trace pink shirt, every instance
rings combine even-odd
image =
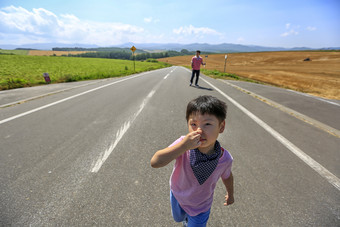
[[[203,59],[200,57],[197,58],[197,56],[194,56],[192,59],[191,64],[192,62],[192,69],[195,70],[200,70],[200,67],[203,62]]]
[[[231,172],[231,168],[233,159],[229,152],[222,148],[223,154],[220,158],[218,164],[216,168],[210,177],[201,185],[198,182],[191,168],[190,163],[190,150],[187,151],[176,159],[173,170],[170,180],[170,188],[173,194],[184,211],[191,216],[195,216],[201,213],[209,210],[212,204],[214,191],[216,184],[220,177],[223,179],[229,178]],[[172,146],[178,143],[183,140],[184,136],[182,136],[171,145]]]

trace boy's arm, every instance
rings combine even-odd
[[[225,197],[225,202],[224,204],[225,206],[230,205],[234,203],[234,188],[233,184],[234,182],[232,173],[231,172],[229,177],[230,178],[228,178],[224,180],[222,179],[224,185],[225,185],[227,192],[226,196]]]
[[[183,140],[173,146],[165,148],[161,150],[158,150],[154,155],[151,160],[151,166],[154,168],[159,168],[165,166],[173,160],[184,153],[185,151],[199,147],[201,143],[200,140],[201,133],[197,131],[193,131],[195,132],[188,133]]]

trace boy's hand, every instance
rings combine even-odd
[[[183,140],[183,144],[187,150],[198,148],[201,144],[200,140],[202,132],[201,130],[196,130],[198,131],[194,131],[187,134]]]
[[[234,203],[234,196],[232,195],[233,196],[229,196],[228,193],[225,197],[225,201],[224,206],[226,206],[230,205]]]

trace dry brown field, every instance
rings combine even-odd
[[[79,54],[88,52],[90,51],[53,51],[37,50],[30,50],[28,53],[28,55],[37,56],[50,56],[54,55],[59,56],[71,54],[73,55],[74,54]]]
[[[292,52],[270,52],[248,53],[237,53],[227,54],[226,72],[235,74],[241,77],[249,78],[255,80],[274,85],[291,89],[321,97],[340,100],[340,52],[313,52],[296,51]],[[207,59],[202,55],[206,63],[206,69],[213,70],[224,71],[225,54],[209,55]],[[192,56],[181,56],[177,57],[165,58],[159,60],[175,65],[190,66]],[[310,57],[310,61],[303,60]]]

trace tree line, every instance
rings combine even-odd
[[[180,52],[176,51],[168,51],[153,53],[146,52],[144,51],[140,51],[139,54],[137,50],[135,54],[132,54],[130,50],[124,50],[121,48],[81,48],[75,47],[77,48],[52,48],[52,50],[57,51],[92,51],[90,52],[83,53],[77,54],[73,54],[69,53],[68,55],[63,55],[61,56],[75,57],[98,58],[118,59],[127,60],[135,60],[133,59],[140,61],[150,59],[156,59],[170,57],[188,55],[195,55],[195,51],[189,51],[185,49],[181,50]],[[119,50],[116,49],[121,49]]]
[[[113,59],[132,60],[144,60],[152,58],[156,59],[168,57],[170,56],[168,52],[154,53],[143,53],[131,55],[133,54],[131,53],[121,51],[119,52],[115,51],[107,52],[101,51],[99,52],[89,52],[78,54],[74,54],[62,55],[64,56],[73,57],[77,57],[96,58],[106,58]]]

